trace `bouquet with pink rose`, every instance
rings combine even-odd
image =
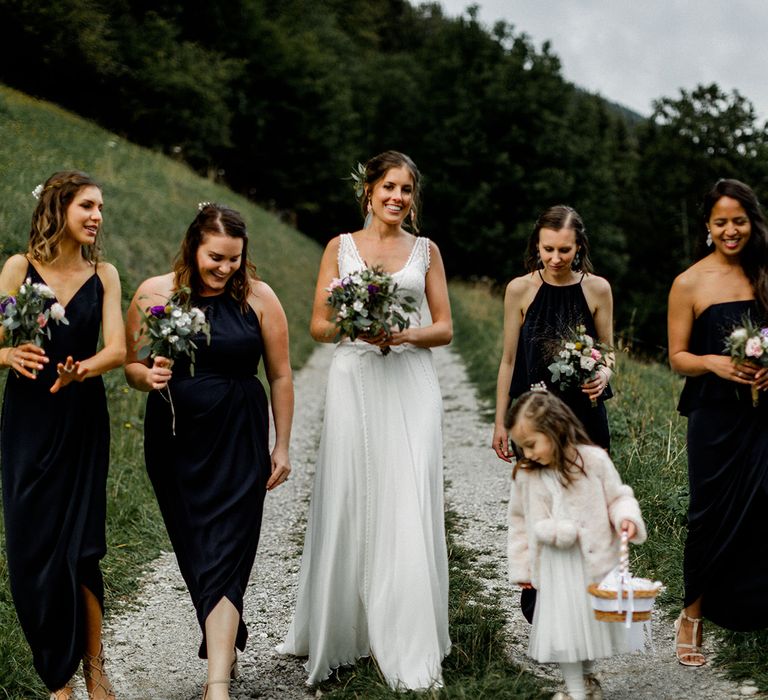
[[[600,367],[608,367],[609,355],[614,351],[608,345],[598,342],[587,333],[584,324],[579,324],[564,337],[555,342],[554,361],[547,367],[551,374],[551,381],[562,391],[572,387],[579,387],[596,377]],[[597,407],[597,401],[592,398],[591,403],[593,407]]]
[[[410,321],[406,314],[416,310],[413,297],[402,294],[391,276],[378,268],[366,268],[345,277],[333,279],[326,290],[329,294],[327,302],[336,312],[335,323],[338,331],[337,340],[344,336],[354,340],[361,335],[376,336],[382,333],[389,335],[395,327],[399,330],[409,327]],[[389,354],[390,349],[387,345],[380,348],[383,355]]]
[[[50,339],[51,334],[49,319],[59,324],[69,325],[64,308],[59,302],[49,303],[56,298],[53,292],[46,284],[32,282],[28,277],[16,293],[0,296],[0,317],[4,333],[5,344],[12,346],[18,346],[24,343],[32,343],[42,348],[44,338]]]
[[[768,328],[756,325],[749,316],[743,316],[742,325],[735,328],[726,339],[725,349],[730,355],[733,364],[749,364],[759,368],[768,367]],[[753,384],[751,388],[752,403],[755,408],[759,403],[759,395],[757,387]]]

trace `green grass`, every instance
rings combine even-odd
[[[314,278],[321,252],[318,245],[258,207],[216,183],[200,177],[180,163],[131,144],[70,113],[0,85],[0,252],[2,258],[25,249],[34,202],[31,190],[56,170],[75,168],[90,172],[103,186],[107,259],[114,263],[120,272],[126,305],[141,279],[167,271],[188,224],[196,214],[198,201],[206,200],[223,202],[241,211],[249,227],[249,251],[261,277],[275,289],[285,308],[290,327],[292,364],[300,368],[315,345],[307,332],[314,289]],[[145,396],[127,388],[120,370],[105,376],[110,408],[112,435],[107,524],[108,553],[103,562],[108,612],[128,602],[148,561],[169,546],[143,462],[142,429]],[[0,697],[18,700],[46,695],[31,666],[31,656],[18,626],[10,594],[3,549],[0,568]]]
[[[666,589],[658,601],[670,620],[679,612],[683,594],[682,561],[688,500],[685,430],[687,421],[676,412],[676,405],[684,382],[663,364],[643,362],[622,351],[617,356],[617,371],[612,384],[616,396],[607,404],[612,438],[612,457],[624,480],[633,487],[641,505],[648,529],[648,541],[640,547],[632,547],[632,567],[638,574],[663,581]],[[503,319],[503,300],[484,284],[450,283],[451,302],[454,313],[455,345],[467,364],[470,377],[476,385],[489,415],[495,399],[495,382],[501,350]],[[768,631],[744,634],[725,631],[707,623],[707,633],[715,632],[720,640],[717,661],[733,679],[753,678],[762,692],[768,691]]]

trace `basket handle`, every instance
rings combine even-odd
[[[628,535],[627,530],[622,530],[621,533],[620,549],[619,570],[621,577],[627,580],[631,577],[629,570],[629,558]]]

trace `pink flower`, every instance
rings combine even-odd
[[[47,319],[45,315],[41,313],[37,318],[37,322],[40,328],[45,328],[47,321]]]
[[[746,344],[745,353],[747,357],[758,358],[762,356],[764,351],[762,345],[760,337],[751,337],[747,339]]]
[[[593,347],[591,351],[591,356],[595,361],[599,361],[602,357],[602,353],[597,349]]]
[[[339,278],[333,278],[329,286],[326,291],[330,292],[339,287],[343,286],[342,280]]]

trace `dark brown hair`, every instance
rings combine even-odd
[[[81,171],[69,170],[56,172],[47,179],[42,187],[37,204],[32,217],[27,253],[30,258],[45,264],[52,262],[59,256],[61,242],[66,235],[67,225],[67,209],[82,188],[92,186],[101,189],[100,185],[87,174]],[[87,261],[98,262],[102,255],[100,230],[94,243],[81,246],[82,255]]]
[[[555,470],[562,483],[566,485],[572,481],[574,472],[585,473],[582,457],[576,451],[576,460],[568,460],[568,452],[578,445],[594,445],[593,441],[588,436],[581,422],[567,405],[550,391],[528,391],[521,395],[515,403],[509,408],[505,417],[505,425],[509,431],[521,419],[527,419],[534,430],[544,434],[551,440],[553,448],[553,462],[547,467]],[[524,458],[519,458],[512,473],[513,480],[519,468],[541,468],[541,465]]]
[[[364,189],[359,199],[362,215],[366,217],[371,192],[375,184],[384,177],[390,169],[404,167],[408,169],[413,179],[413,190],[410,211],[410,227],[416,235],[419,231],[418,224],[421,202],[421,175],[415,163],[406,155],[397,151],[389,150],[375,156],[366,162],[365,166]]]
[[[733,179],[720,179],[704,197],[702,205],[703,222],[706,229],[714,206],[723,196],[737,200],[746,212],[751,224],[751,234],[739,257],[740,264],[752,286],[763,321],[768,320],[768,226],[756,195],[750,187],[741,181]]]
[[[201,282],[196,258],[198,249],[203,242],[204,234],[225,235],[243,240],[243,247],[241,265],[234,273],[227,283],[227,290],[232,297],[238,301],[243,311],[247,311],[250,288],[250,280],[257,279],[256,270],[248,258],[248,237],[245,223],[239,212],[218,203],[205,203],[188,228],[181,246],[173,265],[175,290],[187,288],[193,293],[199,293],[201,289]],[[182,302],[188,301],[182,295]]]
[[[572,207],[565,205],[556,205],[549,208],[540,215],[529,238],[525,258],[525,267],[530,272],[536,271],[541,265],[538,253],[539,239],[541,229],[545,228],[557,231],[564,229],[570,229],[574,231],[578,251],[572,265],[572,269],[578,272],[593,273],[594,269],[589,254],[589,242],[583,222],[580,216]]]

